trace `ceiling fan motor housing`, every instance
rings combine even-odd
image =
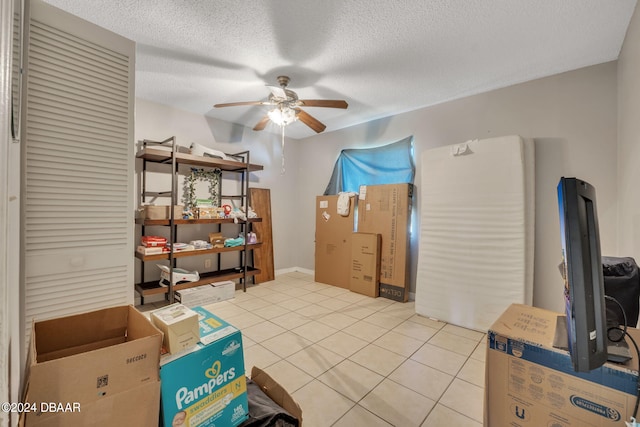
[[[257,131],[263,130],[269,121],[273,121],[281,126],[285,126],[297,120],[299,120],[311,128],[317,133],[324,131],[326,126],[315,118],[299,108],[302,107],[317,107],[340,108],[345,109],[349,106],[345,100],[299,100],[298,95],[293,91],[286,88],[291,80],[288,76],[278,76],[277,80],[280,86],[268,86],[271,91],[267,102],[263,101],[237,102],[213,105],[217,108],[222,107],[246,105],[270,105],[275,107],[266,114],[256,125],[253,129]]]

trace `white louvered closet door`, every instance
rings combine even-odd
[[[23,265],[25,325],[28,337],[31,320],[57,317],[111,306],[133,303],[133,157],[134,43],[39,1],[32,0],[29,21],[26,85],[26,115],[23,130],[23,178]]]

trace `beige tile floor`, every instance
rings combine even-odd
[[[297,272],[277,276],[275,281],[249,287],[246,293],[238,290],[234,299],[208,306],[216,314],[243,331],[245,365],[248,374],[254,365],[264,369],[287,389],[302,407],[304,427],[342,427],[399,426],[444,427],[454,426],[477,427],[482,426],[484,382],[485,334],[415,315],[414,303],[399,303],[381,298],[374,299],[331,286],[314,282],[312,276]],[[151,303],[143,309],[155,308]]]

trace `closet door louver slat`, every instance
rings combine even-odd
[[[110,48],[112,34],[107,36],[104,43],[96,42],[96,32],[86,37],[79,33],[90,24],[72,25],[77,19],[58,11],[55,17],[47,18],[49,6],[34,2],[29,27],[28,70],[26,80],[26,108],[24,158],[23,241],[25,265],[25,325],[28,335],[32,319],[45,319],[112,306],[132,303],[133,263],[133,197],[132,193],[133,147],[133,42],[123,49],[120,45]]]

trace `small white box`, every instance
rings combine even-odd
[[[200,336],[198,318],[198,314],[183,304],[174,304],[161,308],[150,313],[150,318],[153,324],[164,333],[163,343],[166,349],[170,353],[175,353],[193,346],[199,342]]]
[[[217,282],[193,288],[189,288],[178,291],[175,292],[175,300],[188,307],[202,306],[234,298],[235,294],[235,283],[231,281],[224,281],[222,282]]]

